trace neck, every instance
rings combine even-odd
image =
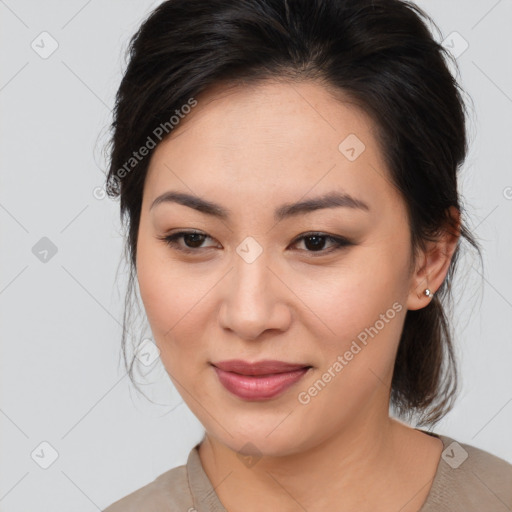
[[[404,442],[406,431],[414,430],[390,418],[385,410],[385,415],[371,417],[367,415],[329,438],[301,452],[279,456],[265,455],[253,465],[247,465],[237,456],[237,452],[207,435],[199,448],[201,462],[221,501],[228,512],[243,510],[247,512],[278,509],[284,512],[293,512],[306,509],[310,512],[325,510],[329,507],[340,511],[351,510],[374,510],[379,508],[395,481],[403,484],[404,470],[404,457],[407,451]]]

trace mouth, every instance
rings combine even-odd
[[[312,367],[311,365],[298,363],[292,363],[274,360],[265,360],[252,363],[236,359],[238,360],[230,360],[211,363],[212,365],[221,370],[242,375],[253,376],[271,375],[285,373]]]
[[[254,363],[250,363],[239,360],[232,360],[215,363],[211,363],[221,384],[232,394],[244,400],[259,401],[271,399],[279,395],[302,379],[313,366],[309,365],[266,360]]]

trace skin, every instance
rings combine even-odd
[[[219,85],[198,96],[198,104],[154,151],[144,188],[137,249],[137,273],[141,296],[165,369],[188,406],[207,431],[199,449],[201,463],[227,511],[376,511],[411,512],[419,510],[427,496],[442,452],[442,442],[388,416],[389,398],[394,362],[406,311],[426,307],[431,299],[422,294],[427,286],[434,293],[443,282],[458,238],[447,234],[428,244],[412,267],[409,228],[404,201],[392,184],[375,138],[373,121],[352,104],[336,100],[322,85],[312,82],[293,84],[275,81],[242,88]],[[251,361],[274,359],[314,366],[301,380],[276,398],[264,401],[244,401],[224,389],[210,363],[235,358]],[[298,402],[298,394],[309,389],[365,329],[371,326],[396,303],[402,308],[307,405]],[[334,190],[346,192],[368,204],[370,211],[340,207],[307,213],[275,223],[272,211],[281,205],[315,197]],[[177,203],[162,203],[150,210],[153,199],[170,190],[190,193],[228,208],[232,217],[223,221]],[[176,243],[200,248],[190,256],[170,247],[160,238],[181,230],[197,230],[207,235],[202,244],[183,237]],[[312,230],[349,239],[354,244],[328,253],[333,244],[327,239],[316,253],[314,244],[296,237]],[[365,150],[352,162],[337,147],[351,133],[365,144]],[[263,252],[250,264],[235,251],[246,237],[254,237]],[[255,459],[240,458],[238,451]]]

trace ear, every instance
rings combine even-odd
[[[417,257],[416,268],[411,277],[411,284],[407,302],[407,310],[417,310],[426,306],[430,303],[435,292],[440,288],[447,274],[453,254],[456,248],[460,235],[460,211],[452,205],[448,211],[449,215],[453,218],[456,229],[454,233],[454,228],[447,225],[435,242],[431,241],[426,243],[426,249],[421,251]],[[425,289],[429,289],[431,293],[430,297],[424,294]]]

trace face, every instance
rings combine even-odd
[[[270,82],[250,88],[214,88],[197,98],[198,103],[152,154],[144,189],[137,249],[137,273],[141,296],[163,364],[184,401],[202,423],[208,435],[238,452],[248,441],[264,454],[285,455],[308,449],[347,429],[361,428],[369,418],[387,418],[391,376],[410,291],[410,232],[404,203],[391,181],[375,139],[371,120],[353,105],[336,100],[320,85],[313,83],[291,84]],[[276,396],[244,398],[225,388],[212,364],[233,359],[249,361],[278,360],[311,368]],[[173,201],[153,201],[168,192],[188,194],[218,206],[224,217]],[[290,210],[289,205],[336,193],[341,197],[329,207]]]

